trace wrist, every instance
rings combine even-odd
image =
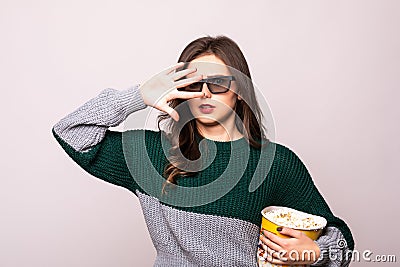
[[[121,91],[118,92],[118,99],[120,107],[124,110],[126,114],[125,113],[126,116],[132,113],[133,112],[146,108],[147,106],[142,97],[139,90],[139,85],[134,85],[125,90]]]
[[[138,94],[143,102],[146,106],[150,106],[150,104],[148,100],[147,102],[147,97],[145,96],[143,87],[145,83],[144,84],[140,84],[136,85],[138,86],[137,88]]]
[[[316,245],[317,249],[315,249],[315,253],[316,257],[314,262],[310,264],[312,265],[310,266],[324,266],[326,263],[328,257],[327,252],[324,248],[323,244],[322,244],[321,244],[318,240],[314,241],[315,245]]]
[[[313,244],[314,242],[314,246],[315,258],[310,259],[312,262],[313,263],[317,262],[321,255],[321,250],[317,242],[314,241]]]

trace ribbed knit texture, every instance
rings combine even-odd
[[[212,214],[238,218],[260,225],[261,221],[261,210],[265,207],[270,205],[285,206],[324,217],[328,222],[327,226],[336,226],[343,234],[350,249],[354,248],[352,236],[349,229],[344,221],[334,215],[315,186],[312,179],[304,165],[294,152],[282,145],[276,144],[275,161],[262,186],[252,193],[247,192],[254,168],[258,163],[259,151],[252,148],[251,154],[245,174],[234,189],[217,201],[204,206],[184,208],[176,207],[178,209],[207,214]],[[126,188],[135,193],[137,189],[144,193],[132,177],[124,158],[122,143],[122,132],[107,131],[104,140],[86,153],[77,152],[55,134],[56,138],[65,150],[80,166],[93,175],[106,181]],[[167,162],[162,150],[160,140],[160,132],[148,130],[132,130],[132,135],[145,131],[147,148],[137,155],[134,165],[136,166],[135,175],[150,178],[146,174],[147,170],[139,167],[144,165],[143,161],[148,155],[160,175]],[[190,187],[200,186],[211,182],[222,174],[230,157],[230,142],[217,142],[221,149],[211,166],[194,176],[181,178],[178,182],[179,185]],[[238,165],[242,158],[240,150],[233,151],[238,153],[232,160],[238,160]],[[234,169],[229,172],[235,173]]]
[[[232,249],[243,246],[242,252],[231,254],[231,266],[255,266],[259,226],[261,225],[261,211],[264,207],[272,205],[289,207],[326,218],[328,222],[326,234],[331,234],[316,241],[322,250],[335,245],[341,236],[345,238],[348,248],[354,249],[354,242],[349,228],[343,220],[333,215],[327,204],[318,190],[305,166],[297,155],[290,149],[280,144],[272,143],[266,148],[275,148],[274,158],[264,157],[260,150],[250,147],[250,152],[244,138],[230,142],[216,142],[206,139],[207,144],[215,143],[216,156],[212,164],[192,177],[185,177],[178,180],[178,184],[185,187],[196,187],[208,184],[218,179],[223,172],[227,171],[227,177],[237,178],[238,182],[228,193],[214,201],[205,205],[184,207],[163,203],[163,195],[157,193],[151,195],[138,184],[153,186],[153,192],[161,192],[161,183],[154,182],[157,174],[162,174],[165,166],[168,162],[161,145],[163,133],[158,131],[144,130],[134,130],[123,133],[108,130],[107,127],[117,125],[125,119],[130,113],[145,107],[140,97],[137,86],[124,91],[115,91],[108,89],[62,120],[53,129],[53,134],[62,147],[75,162],[89,173],[105,181],[129,190],[139,197],[154,244],[159,253],[155,266],[172,266],[182,258],[182,266],[222,266],[221,255],[199,247],[199,243],[190,243],[192,232],[203,227],[216,231],[215,240],[226,239],[220,242],[232,245]],[[249,192],[249,186],[257,164],[265,164],[272,161],[272,165],[268,173],[261,174],[265,179],[255,191]],[[223,225],[234,223],[237,228],[240,224],[244,233],[236,232],[238,240],[242,239],[241,244],[235,243],[235,234],[231,236],[221,235],[221,218],[227,218]],[[349,263],[331,262],[325,254],[314,266],[346,266]],[[168,197],[186,198],[190,202],[193,195],[178,195],[171,189]],[[156,232],[166,225],[171,224],[163,231],[171,231],[172,236],[168,237],[166,233],[158,238]],[[178,250],[169,254],[165,251],[163,239]],[[164,224],[160,224],[159,219],[160,213],[169,214]],[[192,222],[195,229],[184,231],[185,222]],[[203,241],[212,240],[212,236],[205,236]],[[231,160],[231,167],[227,170],[228,161]],[[108,104],[101,105],[106,97]],[[248,161],[243,160],[248,153]],[[238,177],[243,167],[244,173]],[[218,251],[218,246],[211,251]],[[217,242],[213,241],[209,246]]]

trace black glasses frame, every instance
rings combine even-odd
[[[219,94],[228,92],[230,90],[231,82],[236,80],[234,76],[216,76],[212,77],[206,78],[192,84],[201,84],[198,90],[192,90],[194,89],[188,90],[185,89],[191,85],[181,88],[178,88],[179,92],[180,91],[201,92],[202,90],[203,84],[206,83],[210,92],[213,94]],[[213,82],[215,80],[220,78],[227,79],[229,82],[227,86],[222,86]],[[211,85],[216,85],[220,87],[222,87],[226,89],[225,91],[219,91],[217,92],[212,89],[214,87]]]

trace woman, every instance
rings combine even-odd
[[[139,198],[151,238],[157,251],[156,266],[257,266],[257,250],[264,250],[268,256],[267,261],[278,264],[311,264],[315,266],[347,266],[350,260],[344,255],[355,246],[350,230],[344,221],[334,215],[315,186],[305,166],[293,151],[286,147],[272,142],[266,139],[261,120],[261,112],[256,100],[247,63],[237,44],[225,36],[199,38],[190,43],[183,51],[176,65],[158,74],[144,84],[134,86],[122,91],[107,89],[56,124],[53,129],[54,136],[71,158],[91,174],[103,180],[130,190]],[[280,232],[292,238],[282,239],[268,232],[260,232],[261,217],[260,210],[269,205],[284,206],[325,217],[329,223],[322,234],[315,242],[298,231],[283,227]],[[164,112],[159,118],[159,129],[161,121],[168,120],[167,131],[134,130],[121,133],[108,130],[124,121],[128,115],[149,106]],[[250,191],[251,179],[258,165],[269,165],[269,169],[263,171],[261,183]],[[307,258],[291,259],[281,250],[302,252],[307,250],[315,252]],[[261,152],[273,148],[274,158],[264,157]]]

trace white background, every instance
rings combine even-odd
[[[294,150],[307,166],[317,186],[335,214],[346,221],[351,229],[359,252],[368,249],[377,254],[397,254],[400,241],[398,225],[399,164],[400,142],[399,112],[400,56],[399,16],[400,2],[384,0],[296,1],[98,1],[4,1],[0,1],[0,33],[1,127],[0,148],[1,154],[0,217],[0,267],[27,266],[87,267],[92,266],[152,266],[155,255],[138,201],[130,191],[106,183],[87,174],[68,158],[52,136],[51,128],[60,119],[107,87],[122,89],[143,81],[176,62],[183,48],[191,41],[202,36],[224,34],[237,42],[248,60],[254,81],[266,97],[275,118],[276,141]],[[375,264],[370,266],[395,266],[395,264]],[[366,266],[365,261],[351,266]]]

